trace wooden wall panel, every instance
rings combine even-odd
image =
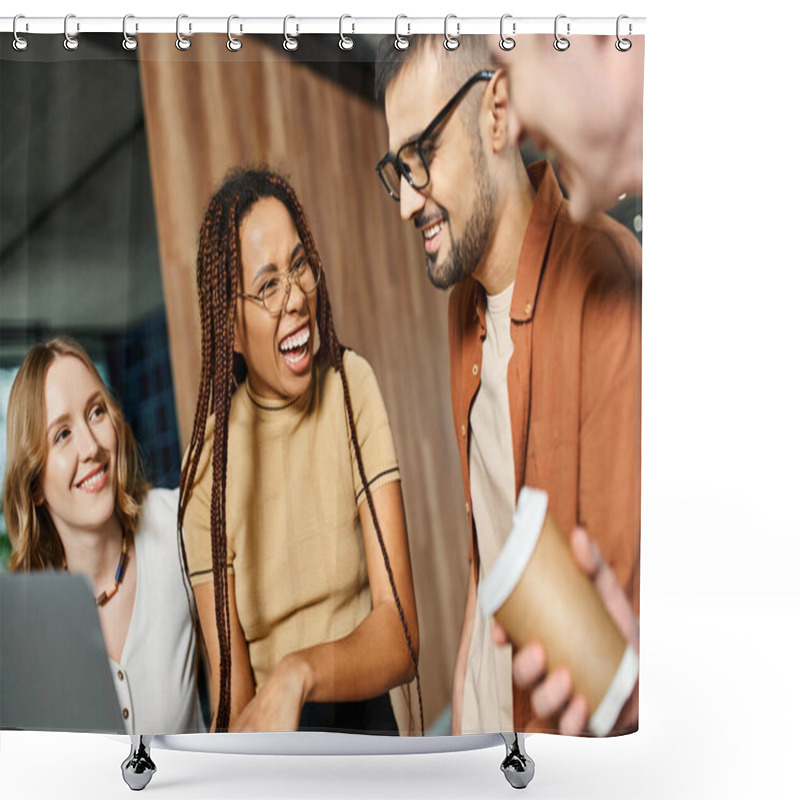
[[[381,109],[302,64],[302,50],[288,58],[251,39],[240,53],[228,53],[223,35],[196,36],[189,51],[177,52],[172,35],[140,35],[140,65],[179,424],[184,447],[191,429],[200,369],[200,334],[195,282],[195,266],[199,227],[208,199],[231,167],[264,162],[288,175],[305,207],[326,270],[339,339],[370,360],[382,388],[400,459],[421,632],[421,675],[427,722],[431,723],[450,700],[451,680],[464,602],[468,544],[463,495],[450,408],[446,327],[447,296],[428,283],[419,233],[400,219],[398,207],[380,186],[373,167],[387,146],[385,124]]]

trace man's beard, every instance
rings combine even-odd
[[[437,288],[446,290],[473,273],[486,251],[492,228],[496,203],[496,188],[492,182],[488,173],[486,158],[478,142],[473,150],[476,185],[476,197],[474,210],[465,227],[463,236],[456,240],[453,236],[448,213],[442,208],[443,216],[447,222],[451,240],[451,252],[448,259],[437,264],[440,253],[426,254],[426,265],[430,281]]]

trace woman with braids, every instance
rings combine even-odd
[[[399,474],[390,428],[375,376],[367,362],[337,341],[322,266],[302,209],[290,185],[278,175],[263,169],[233,172],[211,200],[201,228],[197,272],[202,331],[202,372],[193,430],[182,473],[179,509],[188,567],[210,669],[214,730],[275,730],[318,729],[398,733],[388,691],[418,675],[418,628]]]
[[[13,548],[8,564],[10,572],[62,570],[86,575],[93,587],[101,628],[127,733],[166,735],[199,731],[201,726],[196,684],[195,641],[189,590],[184,577],[176,535],[177,491],[149,488],[140,469],[134,436],[84,348],[70,338],[60,337],[31,348],[17,373],[9,396],[7,420],[7,461],[3,492],[4,513]]]

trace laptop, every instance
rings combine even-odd
[[[0,576],[0,728],[48,731],[126,733],[106,652],[95,601],[87,579],[83,576],[51,572],[19,573],[12,574],[3,572]]]

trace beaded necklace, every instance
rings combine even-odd
[[[96,599],[97,606],[102,607],[116,594],[122,581],[127,563],[128,557],[128,539],[124,530],[122,536],[122,544],[120,557],[115,574],[114,585],[111,589],[103,591]],[[63,568],[65,572],[69,571],[67,566],[65,557],[64,559]]]

